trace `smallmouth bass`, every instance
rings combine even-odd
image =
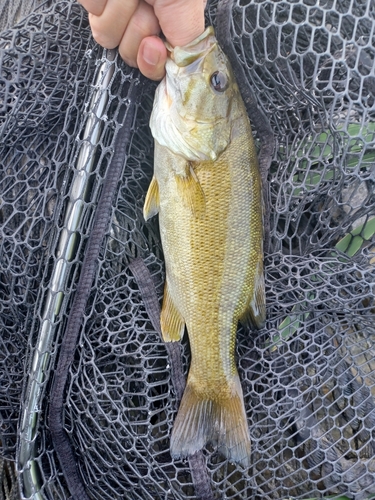
[[[211,442],[231,460],[249,466],[250,441],[242,390],[235,362],[235,340],[238,321],[260,329],[265,323],[265,298],[263,268],[263,239],[261,182],[250,124],[229,62],[217,43],[213,28],[209,26],[203,34],[186,46],[173,48],[167,45],[169,55],[166,66],[166,76],[157,88],[150,125],[155,142],[154,173],[145,201],[144,214],[146,220],[159,212],[159,223],[166,268],[166,280],[161,316],[162,335],[166,342],[180,340],[187,326],[192,357],[187,384],[173,428],[170,448],[173,459],[187,457]]]

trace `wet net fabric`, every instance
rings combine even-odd
[[[236,1],[230,14],[232,41],[245,75],[265,119],[269,122],[274,138],[264,138],[255,119],[252,123],[257,143],[274,140],[272,161],[268,176],[269,205],[265,209],[270,222],[269,248],[265,258],[267,296],[267,326],[259,332],[238,329],[237,358],[252,442],[251,466],[248,471],[229,462],[210,445],[188,461],[171,461],[169,440],[190,360],[187,338],[172,347],[162,343],[158,323],[158,301],[163,295],[164,265],[156,219],[145,224],[142,214],[144,197],[152,175],[153,149],[148,123],[155,84],[148,85],[110,51],[103,51],[92,39],[83,8],[69,1],[33,5],[30,15],[16,13],[3,29],[0,39],[0,385],[1,498],[69,499],[71,493],[52,442],[48,419],[51,387],[95,212],[114,153],[115,140],[128,110],[133,108],[128,148],[96,269],[64,391],[63,423],[76,459],[78,472],[88,497],[94,499],[304,499],[340,495],[359,500],[375,495],[375,329],[374,324],[375,236],[375,2],[371,0]],[[215,27],[218,4],[215,0],[208,7],[207,18]]]

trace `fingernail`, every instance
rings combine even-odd
[[[146,43],[144,47],[143,48],[143,57],[146,62],[151,65],[156,66],[159,62],[160,58],[160,54],[159,50],[158,50]]]

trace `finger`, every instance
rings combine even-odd
[[[165,74],[165,65],[167,57],[167,51],[165,45],[159,37],[154,36],[144,38],[141,43],[139,48],[137,60],[137,65],[144,76],[153,80],[161,80]]]
[[[131,66],[136,67],[137,65],[137,56],[140,45],[144,38],[153,35],[157,35],[160,31],[159,23],[154,13],[153,8],[142,0],[129,21],[120,43],[119,48],[119,52],[122,58]]]
[[[190,42],[202,33],[205,29],[204,14],[205,3],[201,0],[146,0],[154,6],[155,12],[164,35],[172,46],[183,46]]]
[[[117,47],[121,40],[129,22],[138,5],[139,0],[107,0],[103,13],[99,16],[91,14],[89,15],[90,25],[94,39],[102,46],[109,49]]]
[[[78,4],[79,3],[83,6],[86,11],[97,16],[100,16],[103,12],[104,11],[107,0],[78,0]]]

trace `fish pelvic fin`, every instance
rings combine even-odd
[[[159,212],[159,207],[160,203],[159,196],[159,188],[157,180],[153,177],[149,186],[146,196],[143,210],[143,214],[146,221],[155,215]]]
[[[193,454],[210,442],[231,461],[238,463],[246,469],[250,466],[250,438],[240,381],[237,373],[233,380],[233,390],[230,398],[220,401],[202,397],[194,388],[192,383],[188,381],[172,431],[170,449],[172,458],[176,459],[185,458]]]
[[[247,326],[252,329],[260,329],[264,327],[266,319],[266,309],[265,286],[263,268],[263,262],[259,261],[258,263],[254,287],[254,291],[248,302],[244,312],[240,319],[241,323],[245,326]]]
[[[197,176],[189,162],[184,175],[176,174],[175,176],[178,192],[181,199],[185,206],[189,208],[193,217],[200,218],[204,216],[206,209],[206,202],[204,193]]]
[[[169,291],[168,282],[166,282],[164,290],[164,295],[162,308],[160,320],[162,335],[165,342],[179,341],[183,335],[185,326],[185,322],[183,318],[177,309],[170,295]]]

